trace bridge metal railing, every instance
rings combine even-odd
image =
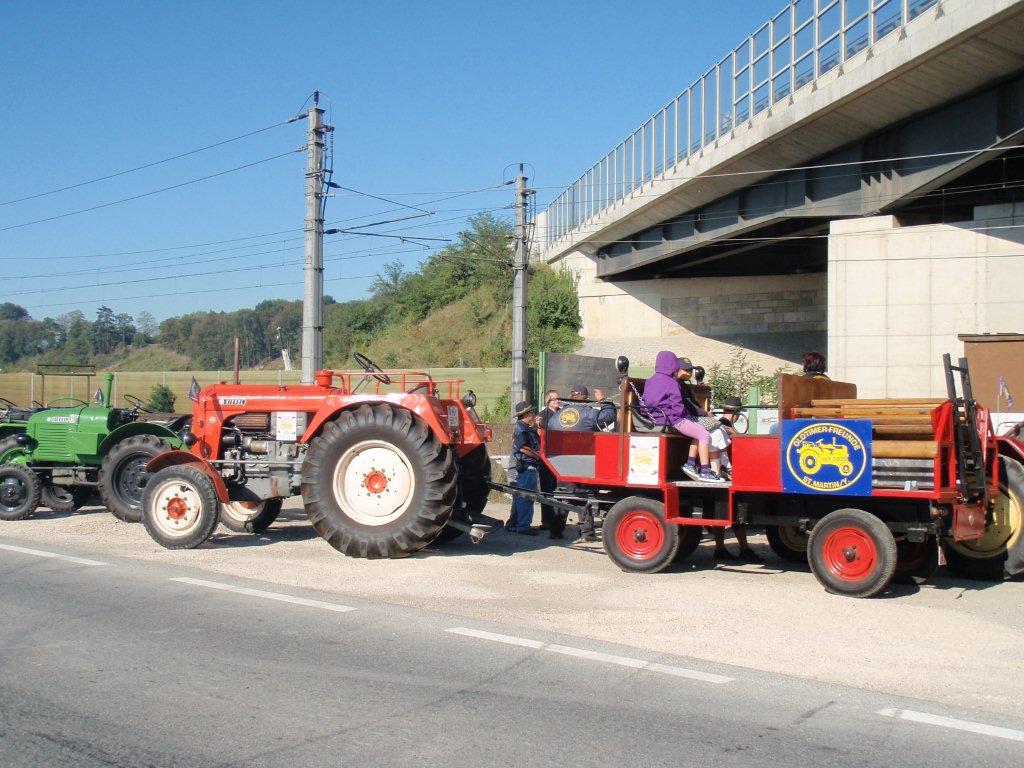
[[[880,39],[892,35],[936,5],[939,0],[793,0],[675,98],[647,120],[555,198],[548,206],[545,240],[548,247],[611,206],[716,141],[747,120],[806,87]]]

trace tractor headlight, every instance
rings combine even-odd
[[[190,448],[199,440],[191,431],[187,430],[183,430],[180,436],[183,443]]]
[[[475,393],[471,390],[469,390],[461,397],[461,401],[464,406],[469,409],[474,408],[477,402],[477,397]]]
[[[18,445],[23,446],[29,446],[33,440],[26,433],[22,432],[15,435],[15,441]]]

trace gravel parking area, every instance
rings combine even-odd
[[[755,549],[766,559],[764,565],[714,566],[708,541],[688,562],[666,573],[649,576],[621,573],[605,555],[600,544],[583,545],[497,532],[477,546],[463,540],[399,561],[364,561],[343,557],[315,535],[297,500],[290,500],[279,522],[261,536],[233,534],[222,528],[201,550],[171,552],[156,546],[140,526],[121,523],[99,508],[61,517],[42,510],[30,521],[0,523],[0,541],[23,541],[81,552],[181,564],[219,573],[409,605],[463,617],[516,624],[526,635],[532,627],[747,667],[991,711],[1020,714],[1024,708],[1024,582],[984,583],[960,580],[941,570],[927,585],[894,587],[878,599],[856,600],[827,595],[807,569],[795,568],[776,559],[761,536],[751,537]],[[487,512],[504,520],[509,506],[495,502]]]

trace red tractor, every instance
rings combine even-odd
[[[554,494],[525,493],[534,499],[602,519],[605,552],[624,571],[655,573],[695,552],[705,528],[748,524],[765,528],[772,549],[787,561],[806,562],[827,591],[857,597],[871,597],[886,588],[894,577],[925,578],[937,567],[941,551],[949,567],[966,576],[995,579],[1024,572],[1024,445],[1012,439],[995,437],[986,410],[973,401],[965,359],[955,366],[945,357],[948,399],[857,399],[854,384],[786,375],[780,382],[779,435],[734,435],[731,446],[732,482],[724,485],[691,481],[680,470],[691,444],[688,438],[645,422],[642,402],[643,380],[628,377],[628,359],[619,358],[621,404],[618,416],[618,433],[542,431],[542,459],[560,483]],[[962,396],[956,393],[955,373],[960,373]]]
[[[161,545],[173,549],[197,547],[211,536],[219,518],[236,530],[263,531],[278,515],[283,499],[300,494],[317,533],[345,555],[369,558],[392,558],[410,555],[436,539],[447,540],[468,532],[476,541],[487,529],[479,524],[487,496],[490,466],[486,445],[491,433],[474,412],[475,396],[471,391],[460,397],[460,381],[436,381],[425,372],[385,372],[364,356],[356,355],[364,372],[318,371],[313,385],[251,385],[222,383],[202,389],[194,405],[190,429],[182,437],[189,450],[169,451],[150,462],[143,502],[143,521],[149,534]]]

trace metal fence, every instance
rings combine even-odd
[[[193,376],[201,386],[231,379],[231,371],[185,371],[129,372],[115,372],[112,392],[114,404],[124,405],[123,395],[128,393],[147,401],[154,385],[163,384],[170,388],[176,399],[175,410],[179,412],[189,412],[188,392]],[[26,373],[0,373],[0,396],[21,405],[29,405],[33,399],[51,402],[59,398],[73,397],[85,401],[91,400],[94,389],[102,384],[103,372],[93,376],[87,386],[85,379],[58,375],[46,375],[45,395],[40,375]],[[463,379],[462,392],[473,389],[478,398],[478,410],[494,405],[511,382],[511,370],[507,368],[432,368],[426,370],[436,379]],[[259,384],[296,384],[300,382],[301,371],[242,371],[241,378],[242,383]]]
[[[548,246],[628,195],[729,133],[736,126],[809,85],[877,41],[896,32],[937,4],[939,0],[793,0],[680,94],[651,117],[554,199],[547,209],[546,242]]]

